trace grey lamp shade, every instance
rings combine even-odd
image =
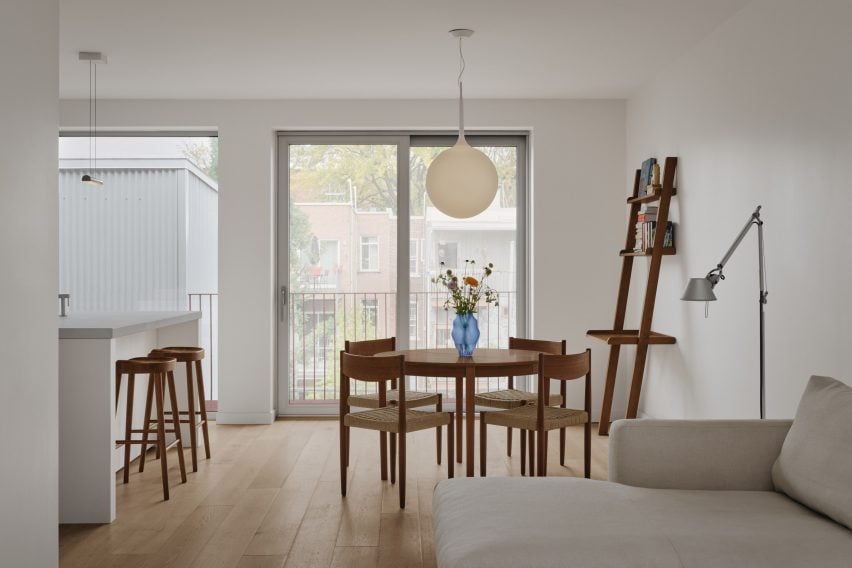
[[[691,278],[682,296],[681,300],[686,301],[715,301],[717,299],[714,293],[712,283],[705,277],[700,278]]]

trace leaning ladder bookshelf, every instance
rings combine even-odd
[[[626,417],[636,418],[649,345],[672,344],[676,342],[675,337],[651,330],[659,275],[663,256],[676,254],[675,247],[663,248],[671,200],[676,191],[674,184],[677,162],[677,157],[667,157],[665,161],[662,188],[656,195],[640,195],[640,169],[635,174],[632,196],[626,200],[630,210],[625,247],[620,253],[622,266],[613,327],[607,330],[588,330],[586,335],[607,343],[610,347],[606,380],[599,425],[599,435],[608,435],[621,345],[637,345]],[[639,329],[624,329],[624,325],[634,260],[638,256],[650,257],[650,263]],[[635,229],[641,205],[658,201],[656,231],[650,251],[634,252],[636,242]]]

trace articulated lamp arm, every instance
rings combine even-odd
[[[690,298],[687,293],[683,299],[715,300],[715,296],[708,297],[707,293],[712,294],[712,290],[720,281],[725,279],[724,268],[745,237],[753,226],[757,226],[758,236],[760,302],[764,305],[767,301],[766,278],[763,233],[763,222],[760,216],[761,206],[758,206],[750,216],[748,220],[720,261],[713,269],[708,272],[705,278],[710,284],[710,291],[704,290],[705,294],[700,297]],[[701,288],[707,287],[705,283]]]

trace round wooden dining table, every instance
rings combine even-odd
[[[465,452],[466,472],[468,477],[474,476],[474,451],[475,387],[477,378],[532,375],[538,372],[539,352],[511,349],[476,349],[472,357],[460,357],[454,348],[446,349],[424,349],[402,350],[380,353],[376,356],[394,356],[403,355],[405,359],[404,371],[406,375],[415,376],[456,378],[456,415],[457,461],[461,464],[463,451]],[[464,411],[464,422],[462,416],[462,407]]]

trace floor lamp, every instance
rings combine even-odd
[[[758,206],[725,254],[721,261],[704,278],[691,278],[681,299],[685,301],[699,301],[708,302],[717,300],[713,290],[720,281],[725,279],[723,270],[728,261],[753,226],[757,226],[758,238],[759,302],[759,308],[760,384],[760,418],[765,420],[765,333],[764,310],[767,299],[763,228],[763,222],[760,216],[761,206]]]

